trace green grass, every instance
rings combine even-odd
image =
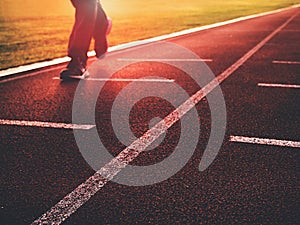
[[[273,10],[297,4],[300,4],[300,0],[209,0],[189,0],[185,1],[179,0],[166,1],[160,0],[151,0],[147,1],[135,0],[101,0],[107,13],[113,20],[113,30],[109,37],[110,46],[137,40],[139,40],[186,29],[228,20],[239,17]],[[4,69],[34,62],[46,60],[64,56],[66,55],[68,39],[72,26],[74,14],[60,15],[50,17],[36,16],[27,20],[21,19],[4,19],[0,17],[0,69]],[[71,2],[69,13],[73,13]]]
[[[184,1],[180,0],[166,1],[156,0],[148,1],[132,0],[126,2],[126,8],[122,11],[114,8],[110,9],[109,4],[107,13],[113,19],[114,23],[113,31],[110,37],[110,43],[113,45],[124,43],[134,40],[142,39],[190,28],[214,23],[248,15],[269,11],[293,5],[300,3],[300,0],[258,0],[210,0],[196,0]],[[118,4],[123,5],[120,0],[112,0],[116,5]],[[103,1],[105,6],[106,1]]]

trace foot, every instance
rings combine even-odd
[[[69,63],[66,69],[62,70],[60,74],[60,78],[65,80],[66,79],[82,79],[86,77],[87,75],[86,68],[86,64],[84,60],[83,60],[79,57],[75,58],[72,58],[72,59]]]
[[[82,70],[75,68],[66,68],[65,70],[61,71],[60,76],[60,78],[64,80],[71,79],[84,79],[86,76],[86,72],[87,74],[86,70]]]

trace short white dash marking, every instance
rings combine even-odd
[[[87,78],[86,80],[90,81],[94,81],[109,82],[147,82],[168,83],[172,83],[176,80],[172,79],[140,79],[118,78]]]
[[[145,79],[143,78],[139,79],[121,78],[87,78],[83,80],[90,81],[107,82],[145,82],[162,83],[172,83],[176,81],[173,79]],[[60,80],[60,78],[58,77],[54,77],[53,80]]]
[[[137,59],[133,58],[119,58],[116,60],[121,61],[138,62],[211,62],[214,60],[210,59],[177,59],[179,58],[175,59],[175,58],[173,59],[171,58],[167,59],[159,58],[155,59],[141,58]]]
[[[277,88],[290,88],[299,89],[300,87],[300,85],[284,84],[278,84],[262,83],[258,83],[259,88],[260,87],[264,87]]]
[[[0,119],[0,125],[4,125],[21,126],[37,127],[48,128],[68,129],[78,129],[87,130],[91,129],[95,127],[95,125],[90,125],[72,124],[62,123],[46,122],[34,121],[16,120],[10,120]]]
[[[262,138],[253,137],[235,136],[231,136],[230,139],[231,142],[247,143],[252,144],[269,145],[274,146],[291,147],[296,148],[300,148],[300,142],[295,141],[283,140],[272,139]]]
[[[274,59],[273,64],[281,64],[296,65],[300,65],[300,62],[298,61],[279,61],[275,60]]]

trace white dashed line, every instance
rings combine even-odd
[[[60,123],[46,122],[34,121],[16,120],[10,120],[0,119],[0,125],[4,125],[21,126],[37,127],[48,128],[68,129],[76,129],[87,130],[91,129],[95,127],[95,125],[86,125],[74,124]]]
[[[124,168],[131,162],[154,141],[158,137],[179,120],[180,118],[197,104],[216,87],[233,73],[279,32],[291,21],[295,18],[297,14],[294,14],[280,26],[259,43],[231,66],[208,84],[202,89],[197,92],[160,122],[148,131],[140,138],[134,141],[130,146],[126,148],[116,157],[75,189],[56,204],[39,218],[31,224],[60,224],[68,218],[92,197],[96,193],[104,187],[107,182],[111,180]],[[201,162],[199,167],[202,167]],[[205,154],[203,158],[207,157]],[[205,160],[201,160],[203,163]]]
[[[245,143],[254,144],[265,145],[278,146],[285,147],[300,148],[300,142],[295,141],[281,140],[273,139],[261,138],[253,137],[235,136],[231,136],[230,139],[231,142]]]
[[[277,88],[286,88],[299,89],[300,87],[300,85],[284,84],[278,84],[262,83],[258,83],[259,88],[260,87],[264,87]]]
[[[300,65],[300,62],[296,61],[278,61],[274,60],[273,63],[274,64],[281,64],[296,65]]]
[[[90,81],[107,82],[145,82],[162,83],[172,83],[176,81],[173,79],[147,79],[143,78],[139,79],[121,78],[86,78],[83,80]],[[54,77],[53,80],[60,80],[60,78],[58,77]]]
[[[214,60],[210,59],[158,59],[160,58],[154,59],[145,58],[143,59],[127,58],[119,58],[116,60],[121,61],[138,62],[211,62]]]

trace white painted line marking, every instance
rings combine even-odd
[[[2,83],[6,83],[8,82],[17,80],[25,78],[32,77],[37,75],[47,73],[45,72],[50,72],[54,70],[58,70],[64,68],[64,66],[58,66],[56,67],[51,68],[47,69],[44,69],[40,71],[33,72],[29,74],[22,75],[10,78],[8,78],[4,80],[0,81],[0,85]]]
[[[231,142],[246,143],[252,144],[269,145],[276,146],[287,147],[300,148],[300,142],[294,141],[281,140],[273,139],[261,138],[253,137],[235,136],[230,136],[230,140]]]
[[[299,89],[300,87],[300,85],[284,84],[276,84],[262,83],[258,83],[259,88],[260,87],[264,87],[279,88],[290,88]]]
[[[154,59],[150,59],[146,58],[142,59],[128,58],[119,58],[116,60],[121,61],[138,62],[211,62],[214,60],[210,59],[158,59],[160,58]]]
[[[160,36],[143,40],[131,42],[131,43],[122,44],[118,46],[113,47],[112,51],[122,50],[125,49],[138,46],[147,44],[177,37],[197,32],[214,28],[243,21],[256,18],[278,13],[294,8],[299,8],[300,4],[299,4],[289,7],[280,9],[272,11],[256,14],[242,17],[222,22],[219,22],[214,24],[206,25],[185,30],[173,33]]]
[[[300,65],[300,62],[296,61],[278,61],[274,60],[273,63],[274,64],[281,64],[296,65]]]
[[[59,64],[64,63],[70,61],[70,58],[68,57],[62,57],[64,58],[59,58],[48,61],[35,63],[27,65],[11,68],[4,70],[0,71],[0,78],[3,77],[20,73],[33,70],[38,69],[45,67]]]
[[[152,128],[146,132],[143,136],[136,140],[128,147],[123,150],[120,154],[80,185],[67,195],[48,211],[31,224],[60,224],[68,218],[84,204],[108,182],[114,178],[117,174],[131,162],[163,133],[180,119],[184,115],[197,104],[216,87],[233,73],[280,31],[291,21],[295,18],[298,13],[297,13],[292,16],[279,27],[248,52],[241,58],[216,78],[214,79],[202,89],[197,92],[185,102]],[[201,163],[199,167],[202,167]],[[208,157],[204,155],[203,157]],[[201,160],[202,162],[206,160]]]
[[[277,13],[294,8],[299,8],[300,4],[289,7],[280,9],[268,12],[261,13],[242,17],[226,21],[208,25],[193,28],[173,33],[164,35],[143,40],[135,41],[128,43],[122,44],[115,46],[109,47],[108,52],[118,51],[130,48],[147,44],[172,38],[205,30],[239,22],[251,19],[260,17]],[[13,75],[17,73],[26,72],[30,71],[34,69],[38,69],[46,67],[51,65],[55,65],[61,63],[67,62],[71,59],[68,57],[64,57],[44,62],[36,63],[29,65],[21,66],[0,71],[0,77],[3,77]],[[89,57],[96,56],[95,51],[91,51],[87,53]]]
[[[147,82],[168,83],[172,83],[176,81],[173,79],[142,79],[144,78],[138,79],[132,79],[126,78],[128,79],[122,78],[88,78],[84,80],[93,81],[110,82]]]
[[[121,78],[86,78],[83,80],[90,81],[107,82],[145,82],[162,83],[172,83],[176,81],[173,79],[147,79],[143,78],[139,79]],[[60,78],[58,77],[54,77],[53,80],[60,80]]]
[[[91,129],[95,127],[95,125],[90,125],[72,124],[61,123],[47,122],[34,121],[16,120],[10,120],[0,119],[0,125],[4,125],[23,126],[35,127],[50,128],[69,129],[78,129],[87,130]]]

